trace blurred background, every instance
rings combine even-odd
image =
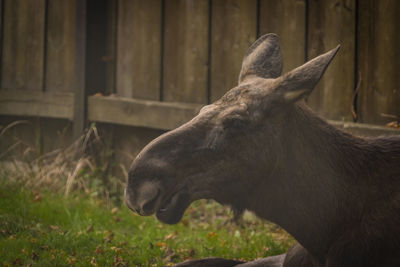
[[[318,113],[342,126],[348,121],[353,129],[364,129],[363,123],[381,126],[369,126],[373,134],[385,132],[385,125],[392,126],[387,131],[392,134],[398,126],[400,114],[400,1],[392,0],[145,0],[0,0],[1,13],[0,68],[0,160],[13,159],[17,154],[27,158],[36,158],[58,149],[67,149],[75,140],[80,140],[76,146],[102,157],[108,165],[99,171],[104,172],[116,169],[124,175],[130,163],[143,146],[162,133],[178,126],[193,117],[203,105],[212,102],[236,85],[242,59],[249,46],[261,35],[272,32],[280,35],[285,72],[340,44],[342,48],[318,86],[308,100],[309,105]],[[102,145],[90,149],[86,147],[91,138]]]

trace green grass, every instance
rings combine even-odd
[[[37,148],[26,146],[17,138],[17,143],[11,145],[9,150],[17,144],[22,154],[11,155],[5,160],[0,161],[0,265],[7,266],[165,266],[191,259],[210,257],[250,260],[283,253],[294,241],[281,229],[247,213],[240,226],[231,222],[232,215],[229,209],[210,201],[197,201],[189,207],[180,223],[171,226],[160,223],[153,217],[141,217],[128,210],[125,206],[119,205],[127,176],[126,169],[120,164],[120,170],[112,159],[115,152],[108,147],[99,137],[96,127],[92,125],[82,137],[68,147],[43,154]],[[12,126],[8,126],[0,132],[0,139],[6,130]],[[119,171],[121,175],[113,176]]]
[[[166,225],[159,222],[153,217],[141,217],[129,211],[125,206],[113,207],[99,199],[77,194],[71,195],[67,198],[62,195],[44,191],[33,192],[14,185],[0,185],[0,264],[7,266],[124,266],[164,266],[190,259],[213,256],[248,260],[281,253],[285,251],[292,242],[291,238],[277,227],[249,216],[246,217],[241,227],[230,222],[231,215],[228,210],[213,202],[200,201],[192,204],[186,212],[182,221],[176,225]]]

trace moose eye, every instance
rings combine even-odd
[[[224,129],[235,128],[235,129],[240,128],[246,126],[247,122],[243,117],[239,116],[231,116],[233,117],[226,118],[223,123]]]

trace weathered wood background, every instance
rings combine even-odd
[[[30,119],[34,133],[41,134],[42,146],[62,132],[72,140],[92,121],[114,129],[112,136],[115,147],[133,155],[147,142],[164,131],[175,127],[192,117],[202,105],[212,102],[236,85],[243,55],[252,42],[263,33],[275,32],[280,36],[284,59],[284,73],[341,43],[342,49],[308,101],[309,105],[320,114],[331,120],[356,122],[382,125],[400,118],[400,0],[163,0],[0,0],[0,122],[4,126],[12,119]],[[21,130],[15,129],[14,134],[18,135],[27,128],[21,126]],[[0,147],[4,148],[9,141],[3,141]],[[37,136],[30,139],[38,140]]]

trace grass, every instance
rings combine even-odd
[[[246,212],[240,224],[232,223],[233,214],[229,209],[211,201],[197,201],[188,208],[181,222],[175,225],[166,225],[157,221],[155,217],[141,217],[128,210],[122,203],[121,197],[126,178],[121,175],[117,178],[113,174],[117,167],[126,177],[126,171],[123,166],[115,166],[113,158],[115,152],[101,140],[95,126],[93,125],[81,138],[69,146],[46,154],[16,138],[14,143],[4,152],[0,154],[0,265],[7,266],[165,266],[191,259],[207,257],[220,257],[232,259],[250,260],[283,253],[293,244],[293,239],[278,227],[259,219]],[[19,123],[15,122],[6,127],[0,128],[0,141],[7,131]],[[22,151],[21,155],[13,155],[16,150]]]
[[[45,191],[35,192],[13,185],[3,184],[0,189],[0,264],[7,266],[164,266],[190,259],[212,256],[248,260],[283,253],[292,242],[291,238],[280,229],[268,223],[259,220],[247,214],[243,220],[243,226],[238,226],[229,222],[231,215],[228,210],[212,202],[201,201],[193,204],[186,212],[182,222],[172,226],[159,223],[154,217],[139,217],[123,206],[113,207],[100,199],[74,194],[67,197]]]

